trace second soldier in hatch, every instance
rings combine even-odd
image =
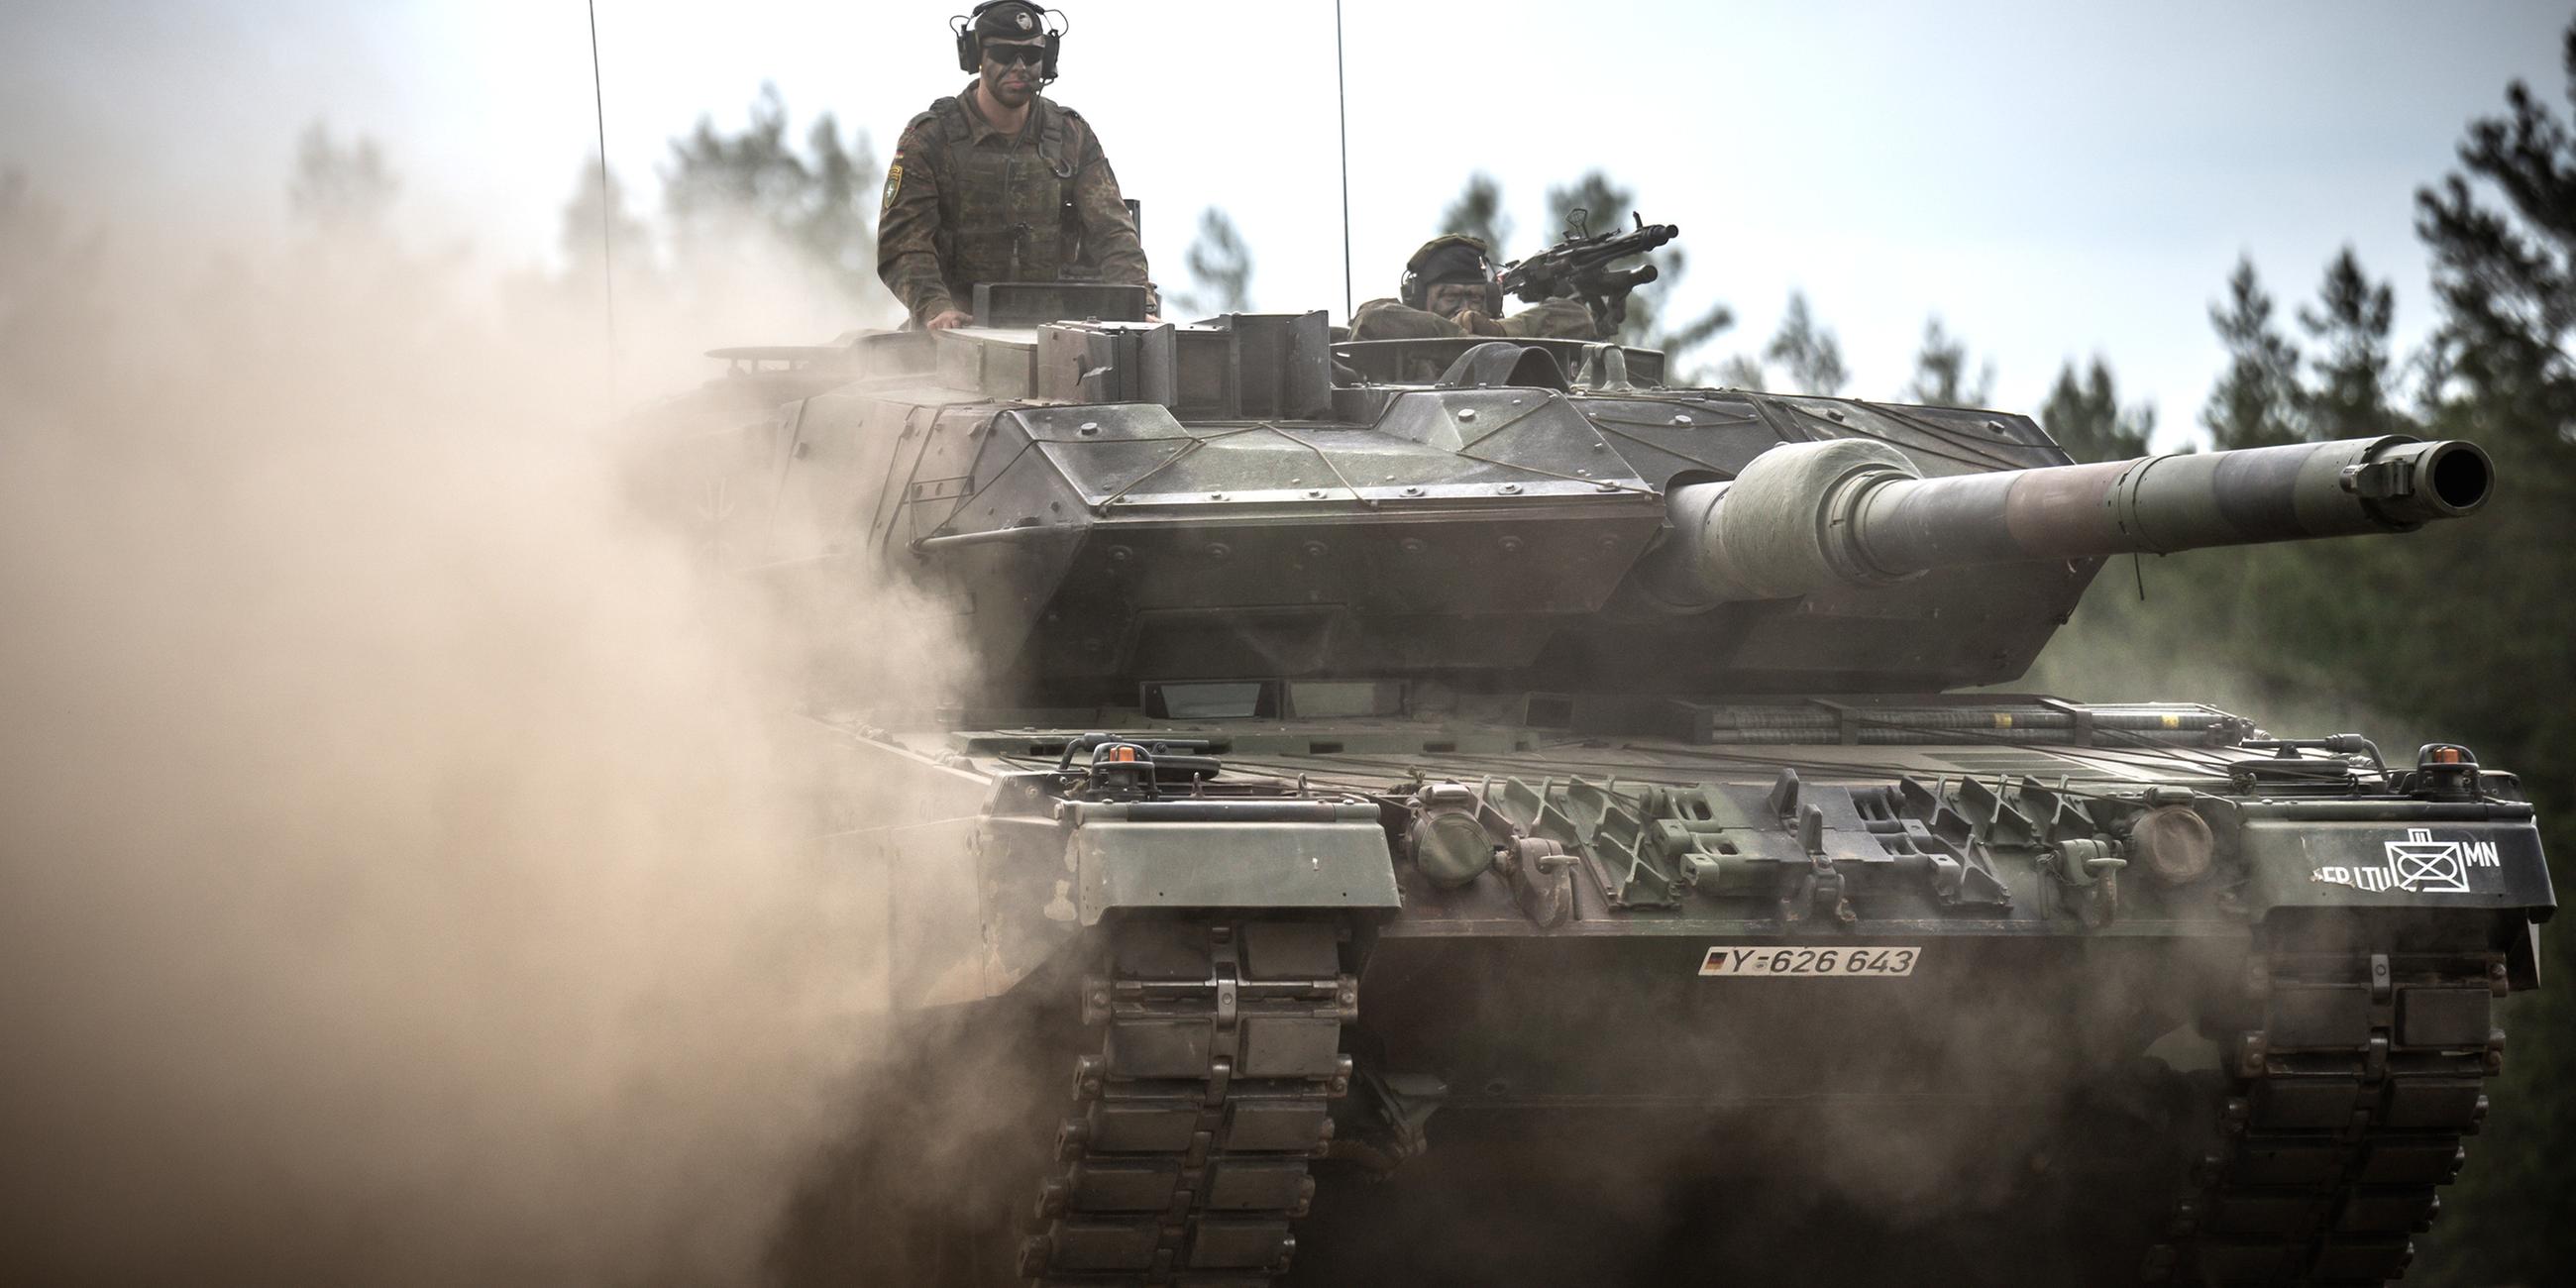
[[[878,235],[879,276],[907,309],[914,325],[936,330],[970,323],[975,284],[1010,281],[1101,280],[1151,287],[1137,229],[1098,139],[1080,115],[1037,92],[1055,77],[1064,27],[1048,25],[1048,12],[1022,0],[989,0],[952,22],[961,66],[977,76],[959,95],[939,99],[909,124],[897,146],[884,189]]]
[[[1372,300],[1361,305],[1352,318],[1354,340],[1442,338],[1472,335],[1525,338],[1596,339],[1601,332],[1589,308],[1572,299],[1549,299],[1518,314],[1502,316],[1503,296],[1487,246],[1480,238],[1452,233],[1427,241],[1408,261],[1399,284],[1400,298]]]

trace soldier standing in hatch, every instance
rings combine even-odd
[[[921,328],[938,330],[967,324],[976,283],[1082,278],[1147,286],[1150,313],[1159,313],[1138,233],[1098,139],[1080,115],[1036,92],[1054,78],[1063,29],[1048,29],[1043,11],[1025,0],[988,0],[953,22],[961,66],[978,75],[959,95],[939,99],[911,122],[899,141],[884,188],[878,235],[880,276]]]
[[[1591,340],[1603,337],[1589,308],[1572,299],[1548,299],[1518,314],[1502,317],[1503,297],[1486,243],[1470,235],[1447,234],[1423,244],[1408,261],[1399,285],[1400,298],[1366,301],[1352,316],[1352,338],[1362,340],[1440,338],[1470,335]]]

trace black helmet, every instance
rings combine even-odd
[[[1476,283],[1485,288],[1486,312],[1498,316],[1503,309],[1503,297],[1485,241],[1472,236],[1452,233],[1439,236],[1422,245],[1408,261],[1398,289],[1401,302],[1415,309],[1425,308],[1431,286],[1447,283]]]
[[[1051,81],[1056,78],[1061,39],[1067,28],[1060,11],[1043,9],[1027,0],[985,0],[965,15],[952,16],[950,23],[956,42],[961,71],[975,72],[980,69],[982,41],[989,39],[1013,42],[1041,41],[1045,51],[1039,74],[1042,80]],[[1056,18],[1051,25],[1047,19],[1050,13]]]

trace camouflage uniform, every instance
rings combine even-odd
[[[1016,137],[1002,135],[976,107],[972,81],[962,95],[940,99],[910,123],[898,144],[884,190],[878,236],[879,275],[919,325],[948,309],[971,310],[975,284],[1002,281],[1048,281],[1079,277],[1151,287],[1138,233],[1099,141],[1080,115],[1042,96],[1033,96],[1026,124]]]
[[[1352,318],[1352,338],[1363,340],[1463,337],[1471,333],[1450,318],[1406,305],[1392,297],[1362,303]],[[1601,338],[1598,327],[1588,307],[1573,299],[1548,299],[1527,310],[1499,319],[1503,336],[1515,338],[1555,338],[1589,340]]]
[[[1473,286],[1481,297],[1478,312],[1488,315],[1486,335],[1513,338],[1556,338],[1586,340],[1599,338],[1599,328],[1588,307],[1572,299],[1550,299],[1518,314],[1500,317],[1504,296],[1496,277],[1489,246],[1482,238],[1451,232],[1425,242],[1406,262],[1398,297],[1372,300],[1356,309],[1352,319],[1352,338],[1362,340],[1454,338],[1472,334],[1449,316],[1424,309],[1436,286]]]

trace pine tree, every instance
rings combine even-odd
[[[2320,350],[2311,366],[2315,384],[2304,396],[2303,418],[2319,439],[2395,433],[2401,426],[2389,403],[2390,333],[2393,316],[2393,294],[2387,282],[2373,283],[2362,269],[2354,251],[2348,244],[2327,267],[2317,307],[2300,309],[2300,324]]]
[[[2228,301],[2211,307],[2209,316],[2228,355],[2228,368],[2213,388],[2203,412],[2203,422],[2220,450],[2291,443],[2305,438],[2297,417],[2301,396],[2298,353],[2273,322],[2274,301],[2262,287],[2250,257],[2241,258],[2228,283]]]
[[[1832,330],[1815,324],[1803,292],[1792,291],[1781,326],[1765,351],[1765,358],[1784,367],[1789,392],[1828,396],[1837,395],[1850,380],[1842,359],[1838,339]]]
[[[630,206],[625,186],[612,171],[605,174],[595,153],[578,168],[572,193],[562,210],[559,243],[567,264],[565,280],[579,290],[588,290],[602,281],[603,258],[614,261],[621,275],[632,274],[651,262],[651,229]]]
[[[1949,336],[1937,315],[1927,319],[1923,346],[1918,355],[1916,376],[1901,396],[1908,400],[1932,405],[1981,407],[1991,399],[1995,372],[1991,360],[1982,366],[1973,385],[1966,383],[1968,352],[1965,343]]]
[[[1198,234],[1186,254],[1185,264],[1196,286],[1192,291],[1176,295],[1174,302],[1184,311],[1207,315],[1248,311],[1250,306],[1249,285],[1254,267],[1251,254],[1228,215],[1212,206],[1203,210]]]
[[[675,220],[684,226],[747,211],[789,221],[802,207],[808,182],[806,166],[787,139],[788,112],[775,86],[764,84],[753,102],[746,127],[738,135],[719,132],[711,117],[702,116],[688,136],[672,140],[670,166],[664,173],[666,207]]]
[[[2517,81],[2506,91],[2510,117],[2475,121],[2458,153],[2465,172],[2417,193],[2417,229],[2434,259],[2433,286],[2444,316],[2435,338],[2439,368],[2480,403],[2508,410],[2521,430],[2546,432],[2564,443],[2576,421],[2576,361],[2569,354],[2570,331],[2576,329],[2576,149],[2566,125]],[[2571,26],[2564,47],[2572,99],[2576,99],[2576,26]],[[2510,209],[2499,209],[2485,198],[2500,194]]]
[[[2077,462],[2123,461],[2147,454],[2156,418],[2152,406],[2124,408],[2119,403],[2114,377],[2107,363],[2097,354],[2081,378],[2072,359],[2065,363],[2038,415],[2043,426]]]
[[[807,133],[807,184],[800,209],[794,210],[785,224],[793,244],[830,272],[848,295],[859,296],[879,288],[874,226],[884,173],[866,129],[855,129],[845,145],[834,115],[827,111],[816,118]]]
[[[1470,176],[1461,192],[1441,216],[1441,232],[1468,235],[1482,240],[1497,264],[1507,259],[1506,242],[1513,228],[1512,222],[1503,211],[1499,183],[1489,174],[1479,171]]]
[[[334,138],[326,123],[316,119],[300,136],[289,192],[289,208],[297,219],[317,231],[338,234],[378,231],[400,185],[376,142],[361,133],[344,144]]]
[[[723,133],[703,116],[689,135],[672,141],[664,195],[678,249],[684,256],[733,247],[747,229],[765,229],[777,242],[820,271],[846,300],[872,299],[879,292],[874,235],[875,197],[883,172],[866,131],[855,131],[845,145],[834,117],[823,113],[808,130],[802,154],[788,138],[789,114],[775,86],[764,85],[753,103],[746,127],[738,134]]]
[[[1768,376],[1760,361],[1750,354],[1735,354],[1725,360],[1718,369],[1716,383],[1720,387],[1760,392],[1767,390]]]

